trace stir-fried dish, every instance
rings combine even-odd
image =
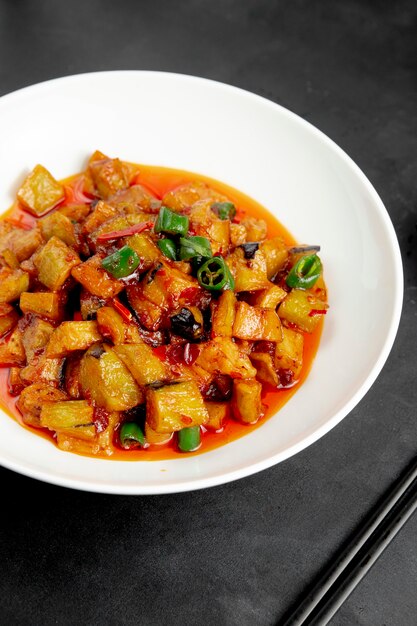
[[[222,444],[234,437],[230,424],[254,425],[266,414],[267,398],[278,397],[294,387],[305,375],[313,355],[305,348],[318,333],[328,305],[318,245],[294,245],[294,241],[270,234],[267,222],[216,187],[190,175],[188,181],[174,184],[181,176],[173,169],[165,178],[163,193],[152,187],[152,176],[157,180],[158,168],[135,166],[95,151],[84,172],[60,183],[43,167],[38,164],[20,186],[15,205],[0,223],[0,365],[8,386],[0,390],[4,401],[25,425],[50,434],[59,448],[83,454],[149,458],[153,449],[193,453],[214,435]]]

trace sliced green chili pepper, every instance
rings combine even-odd
[[[194,257],[198,256],[202,257],[211,258],[212,256],[212,252],[210,243],[208,239],[204,237],[198,236],[191,236],[186,238],[182,237],[180,239],[180,251],[179,255],[181,260],[188,260]]]
[[[316,254],[301,257],[295,264],[290,271],[286,279],[287,285],[292,288],[305,289],[309,289],[316,283],[322,272],[322,264],[320,259]]]
[[[192,257],[190,260],[192,271],[192,275],[196,277],[199,268],[207,261],[211,258],[211,253],[209,257],[198,256]]]
[[[118,279],[121,278],[126,277],[133,273],[138,266],[140,262],[139,256],[137,254],[133,249],[128,246],[124,246],[112,254],[104,258],[101,263],[104,269],[110,273],[114,277]]]
[[[230,220],[234,218],[236,214],[236,209],[234,204],[230,202],[217,202],[210,205],[213,212],[217,214],[220,219],[225,220],[230,219]]]
[[[143,447],[146,442],[144,434],[140,426],[134,422],[128,422],[123,424],[121,428],[119,437],[121,446],[126,449],[134,448],[139,447]]]
[[[185,236],[188,233],[189,223],[188,217],[179,214],[172,211],[166,207],[162,206],[159,211],[158,217],[156,221],[154,229],[155,233],[163,232],[168,234]]]
[[[206,261],[199,269],[197,273],[197,278],[201,286],[211,291],[217,291],[230,289],[233,290],[235,285],[233,277],[226,263],[222,257],[213,257]]]
[[[200,427],[198,426],[184,428],[178,431],[178,446],[181,451],[186,452],[190,452],[194,451],[199,448],[201,443],[200,434]]]
[[[175,242],[171,239],[166,238],[158,240],[157,244],[160,249],[165,256],[173,261],[177,261],[177,248]]]

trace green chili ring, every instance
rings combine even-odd
[[[315,254],[312,255],[304,256],[300,258],[290,271],[286,279],[286,283],[290,288],[307,289],[313,287],[322,273],[322,264],[320,258]]]
[[[200,285],[210,291],[233,290],[235,285],[233,277],[226,263],[222,257],[213,257],[207,260],[199,269],[197,273],[197,278]]]

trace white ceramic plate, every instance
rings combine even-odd
[[[60,485],[99,492],[131,494],[152,494],[184,491],[221,484],[259,471],[294,455],[330,430],[359,402],[377,377],[391,349],[399,322],[403,291],[402,268],[397,240],[387,212],[371,184],[350,158],[325,135],[286,109],[253,94],[213,81],[181,75],[140,71],[134,72],[106,72],[68,77],[36,85],[0,98],[0,205],[4,210],[12,203],[19,181],[38,162],[46,166],[59,179],[80,170],[89,154],[96,148],[125,160],[179,168],[208,175],[241,190],[270,209],[300,242],[321,243],[330,304],[319,351],[308,379],[282,410],[246,436],[218,449],[197,456],[157,462],[123,462],[88,458],[60,451],[48,442],[24,429],[5,414],[0,413],[0,464],[26,475]]]

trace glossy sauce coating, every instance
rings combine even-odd
[[[125,451],[117,448],[111,457],[105,454],[91,455],[95,458],[101,458],[126,461],[178,459],[184,456],[193,456],[224,445],[245,435],[249,435],[252,430],[261,426],[264,421],[276,413],[300,387],[310,371],[319,343],[323,325],[322,319],[315,331],[311,334],[304,334],[304,345],[303,368],[299,381],[291,388],[277,389],[263,385],[262,399],[265,409],[264,416],[254,425],[245,425],[230,418],[221,432],[204,431],[201,448],[191,453],[179,453],[176,445],[173,440],[162,446],[151,446],[145,449]],[[297,242],[284,227],[261,205],[241,192],[223,183],[205,176],[175,169],[144,165],[139,165],[140,173],[135,182],[147,187],[159,199],[167,192],[183,184],[195,181],[205,182],[219,192],[227,196],[237,207],[237,220],[249,216],[264,219],[268,227],[268,238],[279,236],[289,245],[293,245]],[[17,397],[11,396],[8,390],[8,382],[9,368],[0,368],[0,406],[25,428],[54,442],[53,434],[46,429],[34,429],[25,425],[16,406]],[[17,203],[2,217],[14,222],[17,227],[32,226],[36,219],[26,212]],[[78,179],[77,175],[63,181],[67,191],[67,203],[71,202],[73,191]]]

